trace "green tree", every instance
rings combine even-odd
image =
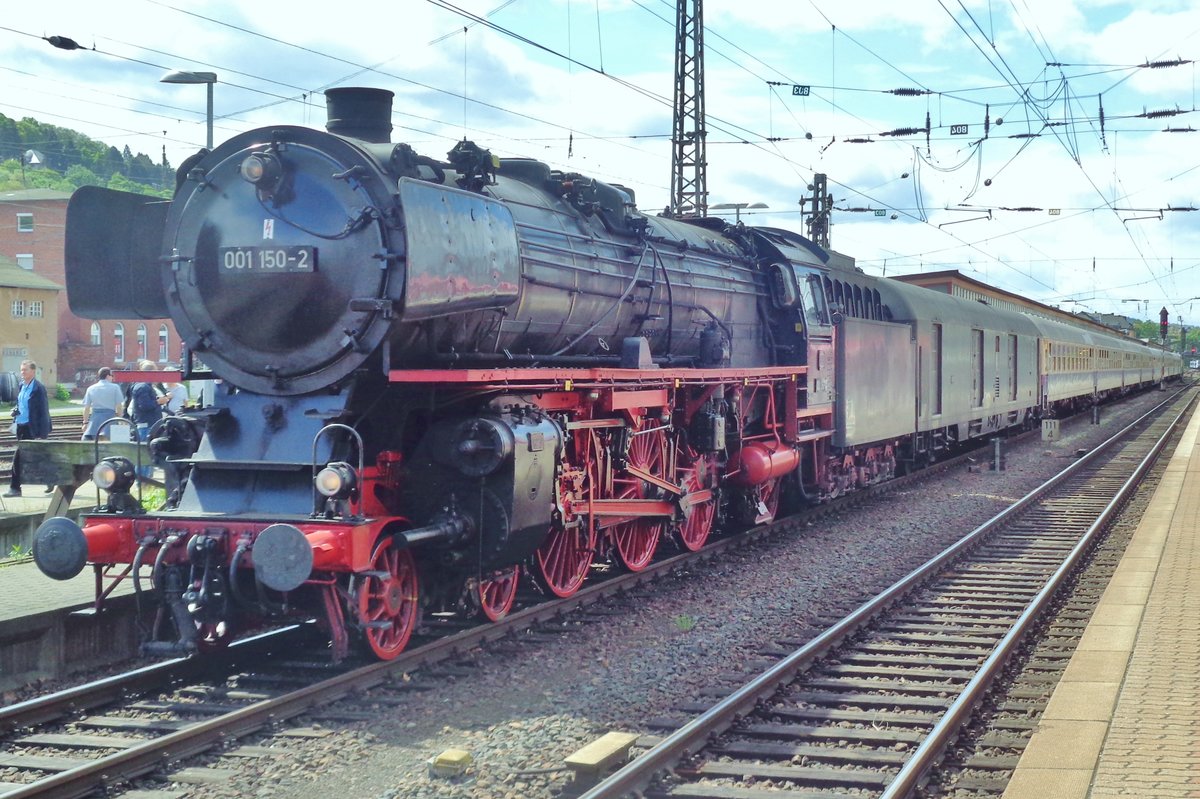
[[[106,182],[88,168],[81,165],[76,165],[69,168],[64,175],[65,179],[75,188],[86,185],[91,186],[104,186]]]
[[[23,152],[20,134],[15,120],[0,113],[0,160],[15,159]]]
[[[115,147],[109,146],[105,152],[102,162],[94,168],[97,174],[107,179],[114,175],[122,172],[124,168],[124,162],[120,152]]]

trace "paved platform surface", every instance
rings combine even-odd
[[[77,608],[91,604],[94,599],[94,574],[89,566],[73,580],[57,581],[43,575],[32,561],[0,565],[0,623],[16,618],[29,616],[48,611]],[[44,515],[51,502],[51,495],[44,494],[42,486],[25,486],[21,497],[4,497],[2,513]],[[89,508],[96,504],[96,490],[89,484],[76,492],[71,504],[73,508]],[[119,594],[133,591],[127,580],[115,593]]]
[[[1079,799],[1117,797],[1168,799],[1200,797],[1200,412],[1193,417],[1120,564],[1013,775],[1003,799]]]

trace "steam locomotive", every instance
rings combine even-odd
[[[391,92],[359,88],[328,90],[328,131],[278,125],[246,132],[183,163],[171,202],[99,188],[81,188],[70,201],[67,223],[67,283],[72,312],[90,318],[170,317],[188,346],[184,377],[197,378],[204,364],[218,384],[214,403],[157,424],[148,446],[169,478],[167,505],[150,513],[132,498],[138,470],[131,459],[111,454],[96,464],[92,477],[106,498],[79,521],[49,519],[35,534],[34,559],[47,576],[67,580],[92,563],[99,578],[150,580],[158,606],[147,647],[172,652],[222,647],[235,633],[274,619],[301,616],[322,620],[337,658],[359,642],[381,660],[399,655],[428,608],[500,618],[510,610],[524,574],[550,595],[573,595],[597,564],[643,570],[664,541],[695,551],[716,528],[771,521],[782,501],[817,502],[884,480],[974,438],[1029,424],[1060,409],[1158,382],[1179,373],[1179,359],[1137,341],[866,275],[849,260],[788,231],[642,214],[631,191],[526,159],[501,159],[465,140],[440,161],[390,141]]]

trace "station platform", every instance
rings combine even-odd
[[[1200,797],[1200,415],[1194,414],[1142,519],[1010,781],[1003,799],[1087,799],[1103,797],[1134,797],[1141,799]]]
[[[29,558],[13,562],[0,562],[0,624],[11,620],[49,611],[73,610],[92,605],[95,580],[92,569],[87,568],[73,580],[57,581],[45,576]],[[21,497],[4,497],[0,509],[0,515],[28,518],[32,527],[40,523],[54,497],[43,493],[43,486],[27,485]],[[77,490],[70,504],[73,512],[96,505],[95,489],[88,485]]]
[[[132,581],[126,580],[117,585],[110,595],[104,615],[94,615],[95,573],[90,567],[71,580],[57,581],[45,576],[29,558],[0,560],[0,703],[10,694],[38,681],[58,679],[135,656],[138,643]],[[0,524],[15,523],[36,528],[54,502],[56,514],[62,512],[61,495],[44,494],[41,486],[26,485],[22,497],[5,497],[0,512]],[[70,506],[72,513],[96,505],[95,489],[88,485],[77,490]]]

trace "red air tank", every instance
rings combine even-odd
[[[768,440],[748,443],[732,456],[728,465],[729,481],[737,485],[746,486],[758,485],[786,474],[796,469],[800,462],[800,455],[798,451],[779,441]]]

